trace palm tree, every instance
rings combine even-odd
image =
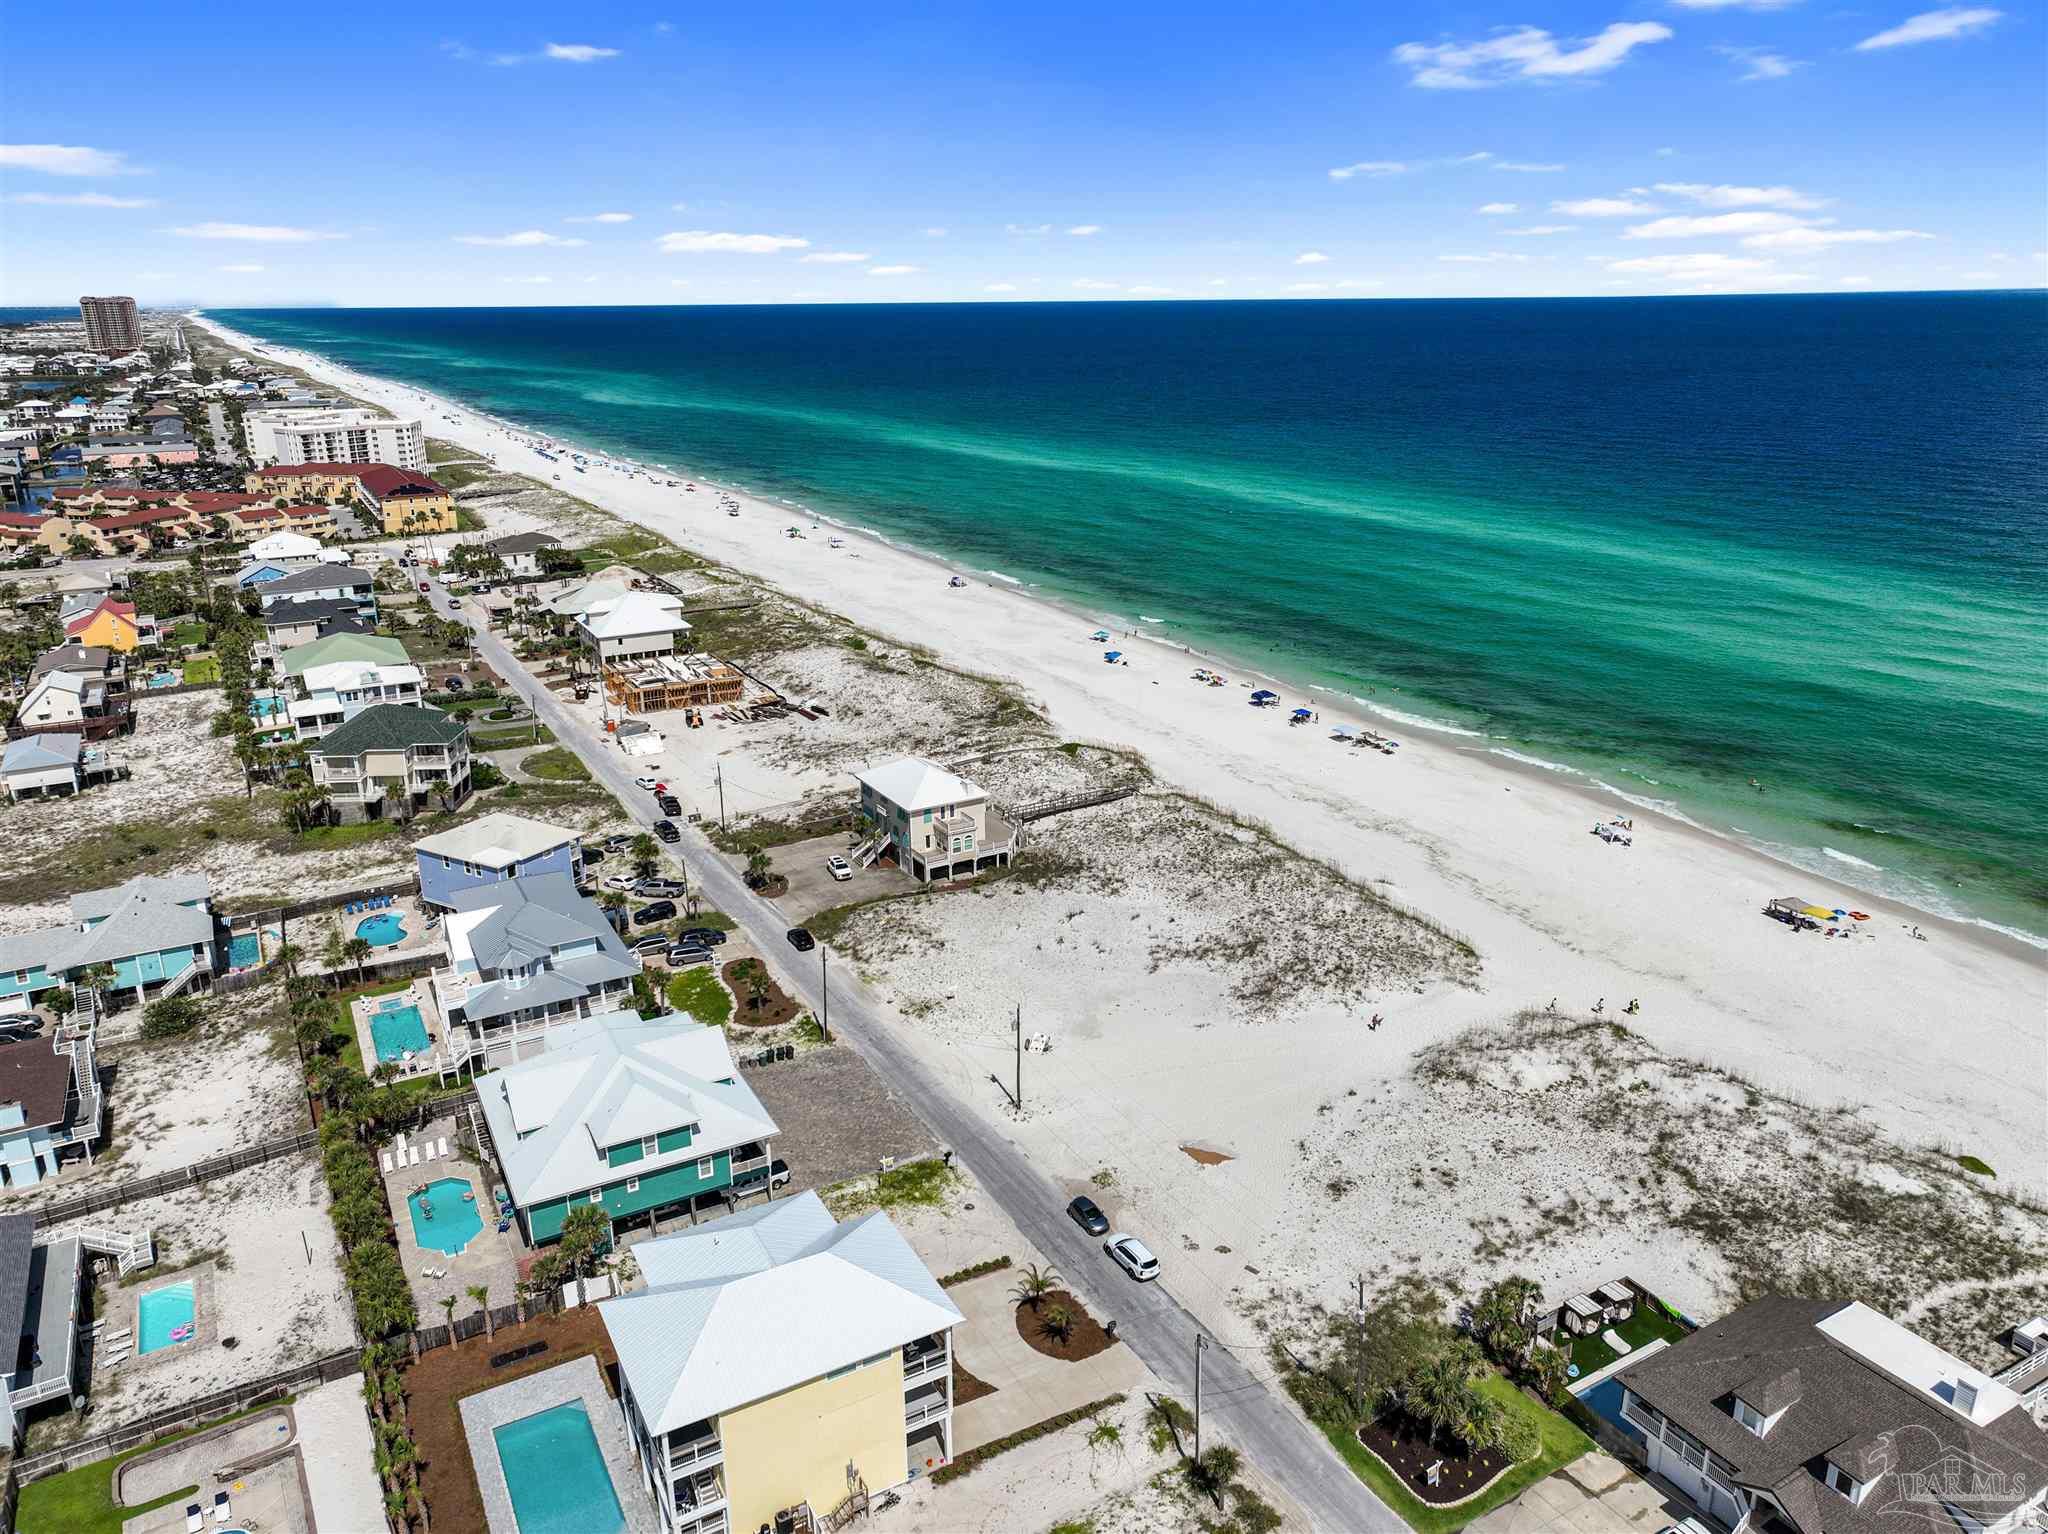
[[[80,981],[94,997],[94,1016],[105,1010],[105,993],[112,986],[116,973],[111,965],[103,962],[89,966],[80,977]]]
[[[1043,1329],[1063,1344],[1068,1341],[1071,1334],[1073,1322],[1072,1312],[1064,1304],[1054,1303],[1045,1310],[1042,1321]]]
[[[631,847],[635,872],[642,877],[651,876],[658,867],[659,851],[657,842],[651,834],[642,833],[634,837]]]
[[[586,1303],[586,1273],[602,1249],[610,1244],[611,1236],[611,1221],[602,1206],[581,1202],[569,1210],[562,1229],[561,1246],[564,1258],[574,1270],[579,1308]]]
[[[1029,1306],[1036,1311],[1044,1297],[1058,1286],[1059,1276],[1049,1265],[1044,1267],[1032,1262],[1026,1265],[1012,1291],[1021,1303]]]
[[[773,870],[772,858],[767,851],[759,847],[750,847],[747,853],[747,880],[750,886],[758,889],[767,884]]]
[[[449,1331],[451,1348],[459,1348],[459,1340],[455,1331],[453,1317],[457,1299],[453,1296],[446,1296],[441,1298],[439,1302],[442,1306]]]
[[[346,941],[340,925],[337,921],[329,925],[321,951],[322,960],[330,972],[338,972],[346,961]]]
[[[1541,1289],[1533,1280],[1516,1274],[1497,1281],[1486,1288],[1474,1304],[1471,1317],[1473,1328],[1490,1353],[1497,1358],[1507,1351],[1524,1348],[1534,1335],[1527,1328],[1528,1315],[1540,1301]]]
[[[364,962],[374,950],[374,946],[366,939],[359,936],[348,938],[343,946],[346,958],[354,965],[358,984],[362,983]]]
[[[489,1306],[489,1287],[486,1283],[469,1286],[466,1290],[467,1295],[478,1305],[483,1315],[486,1329],[487,1345],[494,1339],[494,1326]]]

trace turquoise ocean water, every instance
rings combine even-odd
[[[1471,732],[1453,741],[1578,773],[1795,861],[1782,890],[1840,904],[1862,889],[2035,934],[2048,933],[2048,295],[2030,293],[1586,301],[977,305],[711,308],[219,311],[228,326],[434,390],[561,439],[682,467],[793,502],[1308,686],[1360,697],[1398,722]]]

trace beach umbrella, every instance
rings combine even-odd
[[[1112,650],[1106,652],[1104,657],[1106,662],[1113,664],[1120,660],[1122,653],[1121,651]]]
[[[1108,630],[1097,629],[1090,637],[1097,642],[1107,641],[1111,636]]]
[[[1293,712],[1292,717],[1296,719],[1307,719],[1312,717],[1312,711],[1305,707],[1298,707]]]

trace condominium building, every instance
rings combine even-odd
[[[255,464],[379,463],[416,471],[425,468],[424,428],[419,420],[399,420],[358,409],[253,410],[245,415],[244,424],[250,458]]]
[[[88,349],[97,353],[116,355],[133,351],[141,347],[141,333],[135,300],[127,296],[84,296],[79,302]]]

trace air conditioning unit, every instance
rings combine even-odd
[[[2018,1353],[2029,1356],[2048,1348],[2048,1316],[2036,1316],[2016,1326],[2012,1334],[2012,1348]]]

